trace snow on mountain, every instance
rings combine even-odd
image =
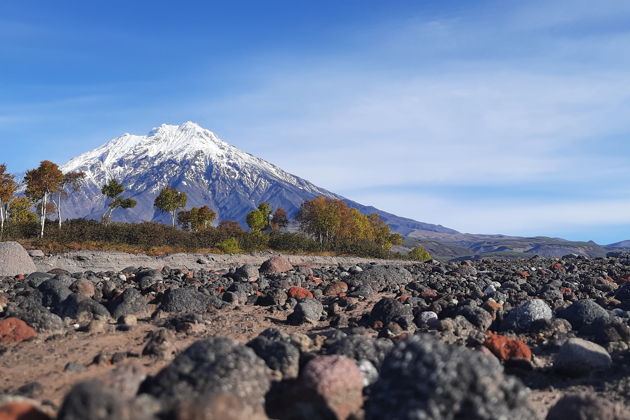
[[[63,173],[78,170],[86,173],[85,186],[65,205],[67,218],[85,217],[99,219],[104,211],[105,201],[99,189],[112,178],[127,186],[123,196],[133,198],[139,202],[135,209],[114,211],[113,220],[134,221],[147,220],[166,221],[167,217],[154,209],[153,201],[162,188],[169,185],[185,192],[188,197],[188,207],[208,205],[217,212],[219,220],[237,220],[244,226],[245,215],[263,201],[269,202],[273,208],[282,207],[293,217],[303,201],[321,195],[342,200],[366,213],[376,212],[398,232],[405,234],[418,229],[449,234],[458,232],[438,225],[432,225],[398,217],[351,201],[286,172],[266,161],[242,151],[220,139],[212,132],[192,122],[187,122],[180,125],[161,125],[144,136],[124,134],[91,151],[76,157],[61,167]]]

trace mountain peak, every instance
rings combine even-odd
[[[191,121],[187,121],[179,125],[173,124],[162,124],[158,127],[154,127],[147,135],[149,137],[154,136],[160,134],[164,134],[169,135],[175,132],[183,132],[192,134],[197,133],[207,132],[211,134],[215,137],[217,136],[209,130],[202,127],[198,124]]]

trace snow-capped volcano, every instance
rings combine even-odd
[[[113,219],[123,221],[157,220],[166,221],[166,216],[156,211],[152,204],[162,188],[170,186],[186,193],[188,197],[188,207],[208,205],[216,211],[219,220],[235,220],[244,225],[245,215],[263,201],[269,202],[272,208],[283,207],[291,217],[295,215],[303,201],[321,195],[342,200],[366,213],[376,212],[397,231],[405,234],[418,229],[444,233],[458,233],[450,229],[402,218],[353,202],[284,171],[270,163],[240,150],[222,140],[212,132],[192,122],[187,122],[180,125],[162,125],[152,130],[145,136],[124,134],[91,151],[74,158],[60,168],[64,173],[78,170],[86,173],[85,184],[80,193],[76,194],[66,206],[66,213],[69,218],[83,217],[100,218],[104,211],[105,201],[100,189],[108,181],[113,178],[127,187],[122,197],[131,197],[138,201],[138,205],[132,209],[114,212]]]

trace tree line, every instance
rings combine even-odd
[[[388,253],[392,247],[403,243],[403,236],[391,232],[391,228],[376,214],[365,215],[358,210],[350,207],[343,201],[320,196],[310,200],[303,201],[295,221],[300,231],[315,242],[318,249],[335,251],[374,254]],[[18,185],[13,174],[8,173],[6,164],[0,164],[0,239],[4,233],[5,222],[22,223],[38,223],[39,238],[44,237],[46,223],[49,215],[55,215],[60,230],[62,226],[62,201],[79,192],[85,179],[85,173],[77,171],[64,174],[55,163],[45,160],[36,168],[26,172],[24,178],[24,196],[16,196]],[[172,228],[179,227],[183,232],[202,233],[217,229],[223,232],[232,232],[232,239],[240,234],[241,242],[252,242],[258,244],[270,244],[271,233],[283,232],[291,224],[286,212],[281,206],[272,211],[270,204],[264,201],[246,215],[246,221],[249,231],[246,240],[239,222],[224,219],[214,228],[217,215],[208,205],[186,209],[188,200],[186,193],[168,185],[160,191],[154,201],[154,207],[169,216]],[[101,217],[101,224],[110,227],[114,211],[134,208],[137,204],[136,200],[124,196],[125,186],[111,178],[100,190],[105,198],[105,210]],[[426,259],[430,257],[422,247],[413,250],[409,256],[415,259]],[[303,240],[291,235],[275,235],[273,239],[297,242],[305,244]],[[224,248],[234,250],[237,244],[227,241]]]

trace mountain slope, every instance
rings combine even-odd
[[[272,208],[283,207],[291,218],[295,216],[302,202],[320,195],[343,200],[365,213],[377,212],[396,232],[407,234],[416,230],[449,235],[459,233],[455,230],[400,217],[351,201],[286,172],[266,161],[244,152],[218,138],[215,134],[189,121],[180,125],[162,125],[154,129],[145,136],[126,134],[112,140],[98,148],[74,158],[61,167],[63,173],[78,170],[86,173],[85,187],[65,204],[67,218],[85,217],[99,219],[105,210],[105,200],[99,190],[111,178],[127,186],[123,197],[131,197],[139,202],[134,209],[114,211],[113,219],[120,221],[139,221],[144,220],[167,221],[167,216],[157,211],[153,206],[154,199],[165,186],[169,185],[188,194],[188,207],[208,205],[217,212],[219,220],[236,220],[245,226],[245,215],[263,201],[269,202]]]

